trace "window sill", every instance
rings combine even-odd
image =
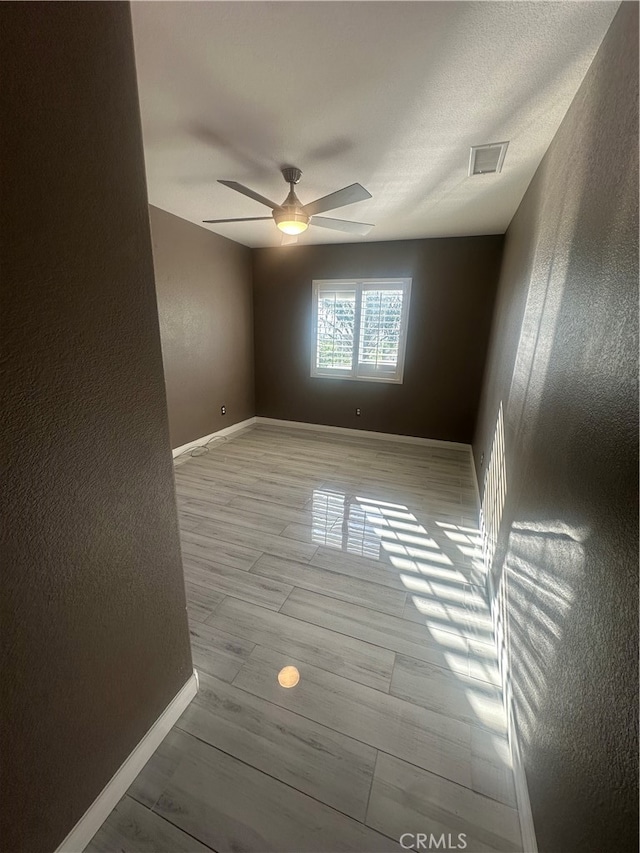
[[[316,379],[326,379],[332,381],[338,380],[375,383],[384,384],[403,384],[403,377],[397,378],[391,378],[354,376],[322,374],[313,373],[309,378]]]

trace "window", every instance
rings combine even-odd
[[[313,322],[311,375],[315,377],[327,377],[402,383],[411,279],[376,279],[364,280],[313,281]]]

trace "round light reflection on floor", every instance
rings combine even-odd
[[[300,679],[300,674],[298,670],[295,666],[285,666],[278,674],[278,681],[281,686],[287,688],[295,687],[298,683]]]

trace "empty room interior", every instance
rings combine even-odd
[[[630,853],[638,848],[638,2],[153,2],[7,2],[0,4],[3,180],[2,225],[3,512],[1,850],[5,853],[332,853],[415,850],[523,853]]]

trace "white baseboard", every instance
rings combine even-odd
[[[130,786],[134,780],[196,694],[198,689],[197,673],[195,671],[148,731],[55,852],[57,853],[81,853],[90,841]]]
[[[500,606],[491,573],[487,573],[487,594],[491,605],[492,619],[494,630],[494,640],[499,662],[504,706],[507,724],[507,732],[518,814],[521,833],[523,853],[538,853],[535,829],[531,807],[525,770],[520,749],[514,702],[511,687],[509,660],[505,651],[504,638],[499,628],[499,614]]]
[[[517,729],[515,722],[513,701],[511,692],[505,685],[505,700],[508,730],[508,734],[516,797],[522,840],[522,848],[525,853],[538,853],[537,843],[525,771],[520,750]]]
[[[471,445],[456,442],[396,434],[392,434],[351,428],[347,428],[303,422],[297,422],[258,416],[254,419],[256,424],[284,427],[288,428],[345,435],[352,435],[366,438],[389,441],[463,450],[468,451]]]
[[[538,849],[525,769],[520,748],[515,706],[511,687],[510,664],[509,657],[506,650],[504,634],[499,615],[502,605],[500,599],[502,584],[498,584],[497,592],[494,584],[492,574],[487,572],[487,594],[490,602],[494,632],[494,641],[499,663],[504,707],[507,724],[507,733],[522,842],[523,853],[538,853]]]
[[[480,514],[481,508],[481,500],[479,488],[479,484],[476,469],[475,462],[472,445],[469,445],[470,461],[471,465],[472,473],[476,496],[478,513]]]
[[[193,441],[187,443],[172,450],[172,454],[174,459],[178,456],[196,447],[204,445],[214,437],[223,437],[232,434],[248,427],[256,423],[256,418],[252,417],[247,419]]]

